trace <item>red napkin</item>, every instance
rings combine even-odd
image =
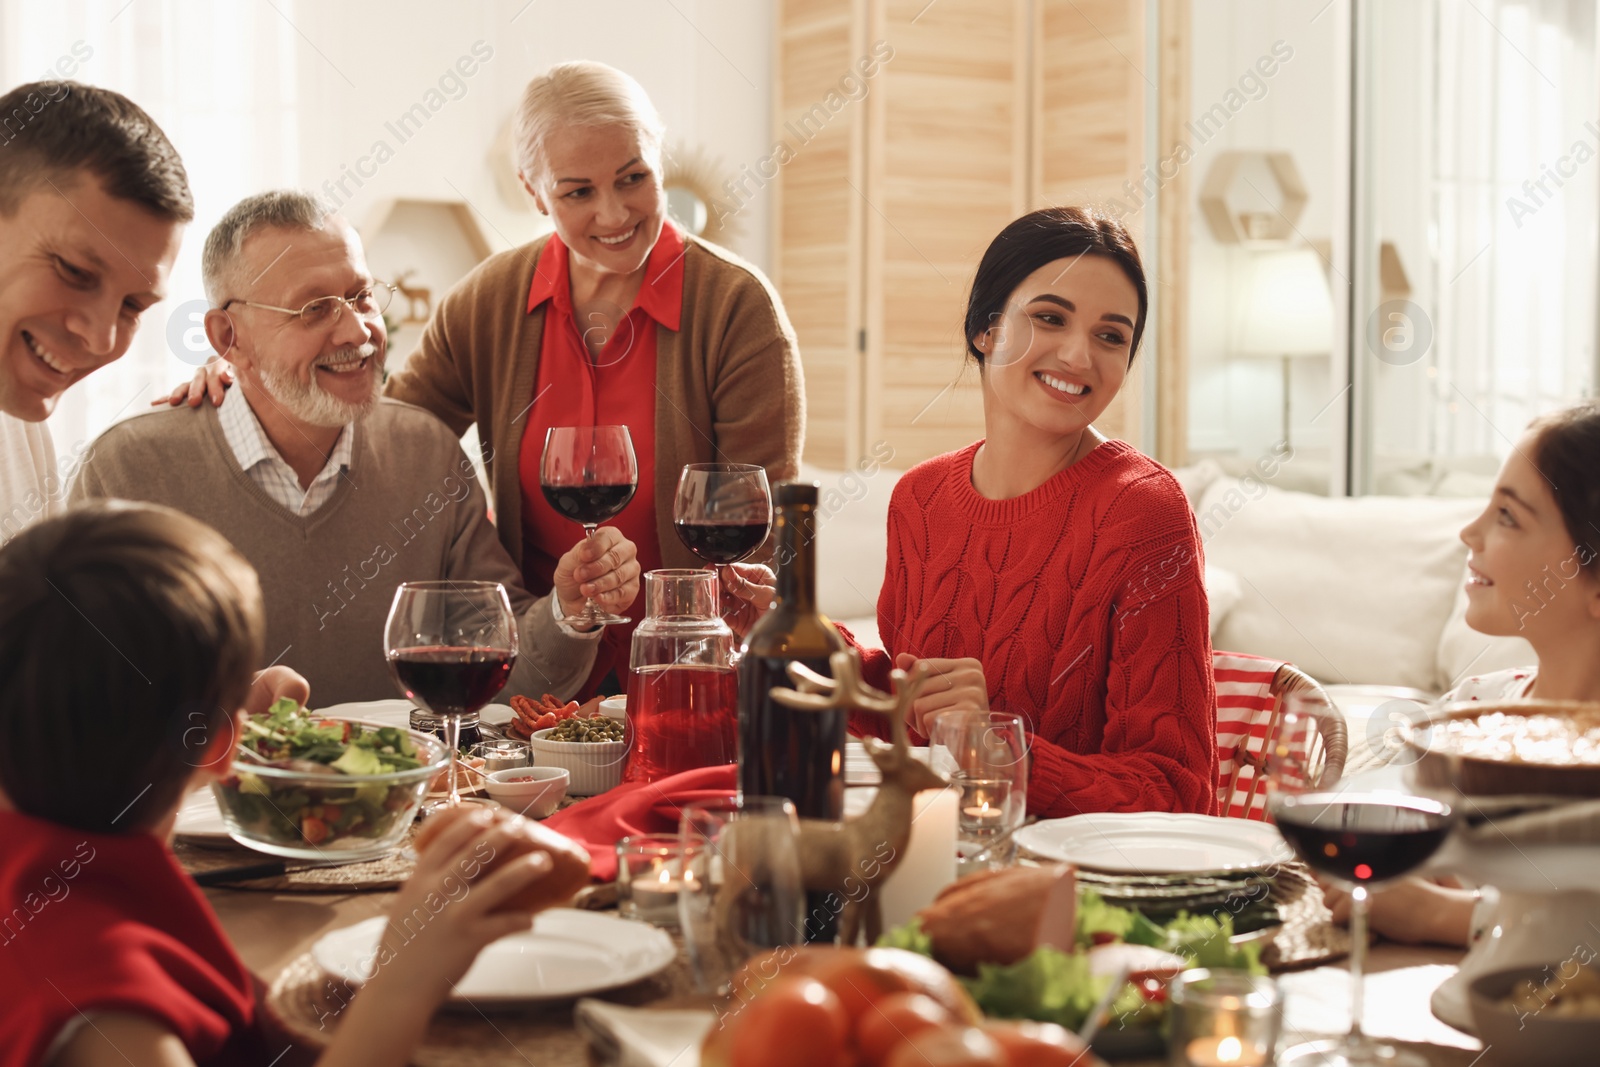
[[[730,797],[737,792],[737,766],[730,764],[691,770],[650,783],[626,783],[549,816],[542,824],[583,844],[591,856],[591,877],[598,881],[613,881],[616,876],[617,863],[614,845],[623,837],[641,834],[678,832],[681,807],[694,801]]]

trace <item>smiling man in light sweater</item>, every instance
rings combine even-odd
[[[397,696],[384,658],[383,627],[395,588],[402,581],[451,579],[502,582],[518,615],[521,647],[506,693],[570,695],[584,682],[594,659],[596,633],[579,633],[559,619],[578,612],[589,594],[611,611],[626,610],[638,594],[640,575],[634,545],[608,526],[561,557],[552,595],[536,599],[527,592],[488,520],[485,496],[458,441],[444,423],[420,409],[380,397],[387,338],[382,312],[392,290],[369,276],[359,238],[346,222],[304,193],[258,194],[233,207],[208,237],[202,264],[209,301],[206,334],[216,352],[233,362],[239,380],[222,405],[160,410],[116,425],[96,442],[72,491],[72,500],[109,495],[166,504],[207,522],[228,537],[260,574],[266,600],[268,653],[307,676],[318,705]]]
[[[66,389],[127,352],[144,311],[163,297],[185,225],[193,216],[192,198],[178,153],[150,116],[121,94],[69,81],[27,83],[0,96],[0,252],[0,532],[0,544],[63,507],[66,480],[83,449],[80,445],[58,459],[46,420]]]

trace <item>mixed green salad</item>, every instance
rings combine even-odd
[[[992,1017],[1054,1022],[1075,1031],[1082,1025],[1112,980],[1111,976],[1092,974],[1089,950],[1117,942],[1161,949],[1185,960],[1188,967],[1233,968],[1266,975],[1257,943],[1232,945],[1233,923],[1230,913],[1193,915],[1182,911],[1164,924],[1154,923],[1136,910],[1109,905],[1095,891],[1080,887],[1076,915],[1076,951],[1070,954],[1045,946],[1011,965],[980,964],[977,977],[960,979],[984,1013]],[[1104,1030],[1123,1028],[1154,1030],[1166,1021],[1166,982],[1135,973],[1114,1000]],[[922,930],[920,920],[885,933],[878,943],[933,956],[932,939]]]
[[[218,784],[217,794],[246,836],[288,846],[322,846],[342,837],[376,839],[395,831],[398,820],[409,815],[428,785],[429,774],[418,774],[399,781],[351,781],[425,768],[424,760],[406,731],[395,727],[368,728],[348,721],[323,719],[285,698],[274,703],[265,714],[249,716],[239,743],[265,759],[261,766],[296,773],[293,779],[247,771],[245,758],[236,762],[234,775]]]

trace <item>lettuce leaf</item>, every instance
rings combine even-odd
[[[1192,966],[1210,968],[1238,968],[1262,976],[1268,971],[1260,961],[1262,945],[1259,941],[1234,946],[1230,940],[1233,935],[1232,915],[1227,914],[1197,915],[1182,912],[1165,926],[1166,942],[1161,946],[1188,959]]]
[[[1073,1030],[1080,1027],[1109,983],[1109,978],[1097,978],[1090,975],[1088,957],[1082,953],[1066,954],[1047,946],[1038,949],[1023,960],[1008,966],[980,965],[978,978],[962,980],[985,1014],[995,1017],[1053,1022]]]
[[[1093,890],[1080,888],[1077,901],[1076,920],[1076,941],[1081,947],[1095,943],[1095,934],[1111,934],[1118,940],[1127,940],[1129,932],[1133,927],[1136,913],[1107,903]]]
[[[911,920],[902,926],[884,932],[875,943],[879,946],[897,948],[910,951],[932,958],[933,954],[932,938],[922,928],[920,918],[913,916]]]

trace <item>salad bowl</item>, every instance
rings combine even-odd
[[[377,859],[401,845],[433,778],[446,763],[445,745],[430,735],[375,721],[308,714],[287,701],[279,701],[268,713],[249,718],[240,744],[266,759],[240,758],[232,763],[229,776],[212,785],[228,836],[251,849],[286,858],[344,862]]]

